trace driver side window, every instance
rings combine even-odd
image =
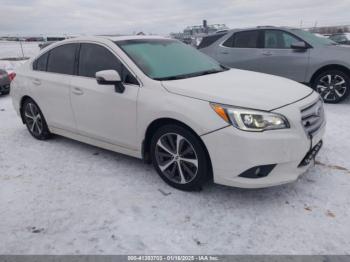
[[[288,33],[280,30],[265,30],[264,39],[264,48],[271,49],[291,49],[292,44],[293,44],[300,41],[299,39]]]
[[[80,49],[79,58],[78,75],[81,76],[95,78],[96,72],[104,70],[116,70],[120,74],[121,78],[124,83],[129,84],[139,85],[138,81],[135,78],[127,69],[117,58],[117,57],[106,48],[96,44],[82,43]]]

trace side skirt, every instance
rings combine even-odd
[[[59,135],[75,140],[91,145],[108,150],[115,152],[142,159],[142,155],[140,151],[131,150],[120,146],[108,143],[85,136],[75,133],[62,129],[50,126],[49,129],[51,133]]]

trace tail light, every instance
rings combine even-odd
[[[12,72],[8,74],[8,76],[11,82],[14,78],[15,78],[16,74],[15,72]]]

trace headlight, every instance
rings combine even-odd
[[[241,108],[237,108],[219,104],[211,103],[210,105],[219,116],[228,123],[234,126],[239,129],[247,131],[261,132],[267,130],[285,129],[290,127],[288,120],[284,116],[280,114],[263,111],[254,110]]]

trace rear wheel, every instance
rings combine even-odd
[[[321,96],[325,102],[330,103],[338,103],[342,101],[349,95],[350,89],[350,80],[349,76],[342,71],[338,70],[328,70],[323,72],[317,76],[313,84],[313,89],[317,91]]]
[[[50,138],[51,134],[47,126],[46,121],[40,109],[35,102],[31,99],[28,99],[24,102],[23,107],[23,118],[28,130],[33,137],[40,140],[44,140]]]
[[[208,161],[204,147],[198,137],[184,127],[176,125],[166,125],[158,130],[153,137],[151,143],[151,152],[153,165],[160,176],[166,183],[178,189],[189,191],[200,189],[204,182],[208,179],[210,170]]]

